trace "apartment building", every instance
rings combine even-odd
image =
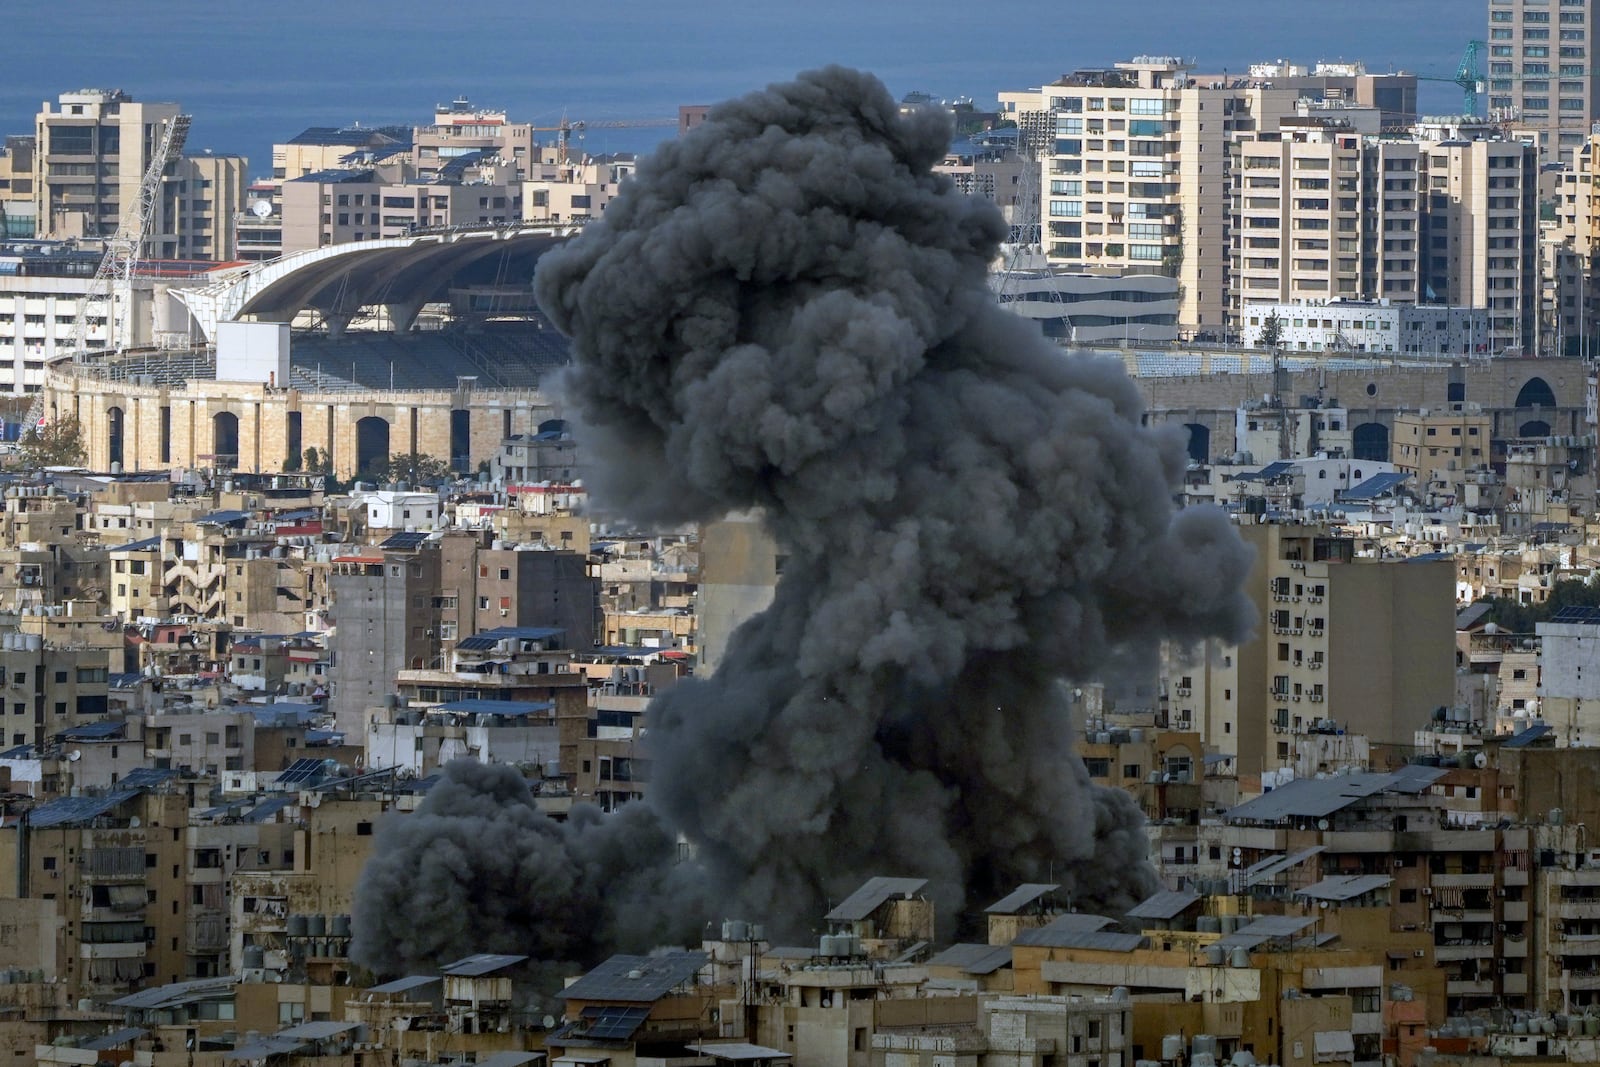
[[[44,238],[103,238],[114,234],[137,195],[161,135],[162,123],[181,112],[177,103],[138,103],[126,92],[87,89],[61,94],[55,106],[46,100],[35,120],[36,150],[32,177],[37,236]],[[145,254],[151,258],[225,260],[232,257],[233,243],[228,221],[243,205],[245,159],[203,153],[173,162],[160,192]]]
[[[1256,302],[1244,295],[1239,320],[1240,343],[1248,347],[1260,346],[1269,321],[1276,318],[1280,335],[1279,347],[1287,351],[1335,351],[1390,352],[1440,355],[1448,353],[1471,354],[1487,341],[1489,313],[1486,309],[1425,304],[1418,305],[1344,298],[1321,298],[1298,302]]]
[[[1563,159],[1588,136],[1590,123],[1600,116],[1600,87],[1594,75],[1595,24],[1600,18],[1600,4],[1593,0],[1490,0],[1488,7],[1488,102],[1492,114],[1502,114],[1536,136],[1540,156],[1549,162]]]
[[[522,217],[529,221],[561,222],[584,221],[601,217],[608,203],[616,197],[622,184],[634,171],[636,164],[632,156],[610,156],[598,158],[562,159],[558,150],[545,148],[526,168],[527,176],[521,184]]]
[[[459,97],[449,103],[435,106],[432,124],[416,127],[412,132],[412,158],[424,176],[436,176],[445,171],[452,161],[472,154],[489,154],[525,173],[535,154],[533,139],[534,126],[526,123],[509,123],[505,111],[474,107],[466,97]]]
[[[1233,288],[1229,312],[1237,326],[1260,317],[1253,304],[1313,304],[1336,300],[1381,300],[1398,305],[1436,304],[1488,310],[1485,328],[1466,339],[1470,352],[1496,352],[1535,344],[1540,298],[1538,280],[1537,164],[1534,150],[1520,142],[1497,139],[1491,128],[1464,123],[1420,123],[1415,140],[1363,136],[1339,121],[1298,117],[1281,121],[1279,130],[1241,137],[1233,198]],[[1334,346],[1357,343],[1340,332],[1333,336]],[[1405,345],[1394,350],[1428,350]]]
[[[286,254],[337,243],[408,235],[416,229],[446,226],[505,224],[522,219],[523,194],[512,165],[465,156],[454,159],[438,178],[423,178],[410,162],[383,163],[371,168],[329,169],[284,181],[278,203],[282,214],[281,251]]]
[[[1407,743],[1438,707],[1451,705],[1454,692],[1454,566],[1446,561],[1412,561],[1357,557],[1355,542],[1312,527],[1268,523],[1241,526],[1241,535],[1256,549],[1256,567],[1246,585],[1262,619],[1256,637],[1236,650],[1238,666],[1238,738],[1222,751],[1236,751],[1241,777],[1294,763],[1293,739],[1317,719],[1334,718],[1377,742]],[[1206,738],[1211,743],[1226,745],[1228,739]]]
[[[1489,465],[1493,419],[1477,404],[1463,401],[1396,414],[1392,434],[1391,456],[1397,469],[1412,476],[1419,489],[1433,489],[1441,494],[1462,498],[1465,473]]]
[[[1163,274],[1180,280],[1179,329],[1184,334],[1221,336],[1225,326],[1228,271],[1230,140],[1239,132],[1274,132],[1282,118],[1293,115],[1300,89],[1272,87],[1269,81],[1212,79],[1200,84],[1191,78],[1186,64],[1175,58],[1145,56],[1103,70],[1081,70],[1041,89],[1001,93],[1001,108],[1019,123],[1025,141],[1045,156],[1042,197],[1043,243],[1051,265],[1073,270]]]
[[[19,238],[26,239],[35,237],[35,220],[33,202],[33,159],[35,152],[35,138],[30,135],[8,135],[0,145],[0,240]]]

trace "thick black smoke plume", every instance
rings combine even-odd
[[[576,364],[568,386],[592,453],[604,458],[601,495],[634,518],[706,519],[757,506],[788,558],[772,607],[737,631],[713,677],[685,682],[655,700],[650,713],[651,814],[696,845],[718,913],[811,924],[822,902],[875,873],[929,876],[944,908],[1054,875],[1085,908],[1120,910],[1155,889],[1138,809],[1125,793],[1093,787],[1076,755],[1062,678],[1093,679],[1104,665],[1161,640],[1244,635],[1250,607],[1240,591],[1249,555],[1220,512],[1172,509],[1185,458],[1178,436],[1141,427],[1141,398],[1117,364],[1067,356],[995,303],[985,277],[1006,229],[994,205],[963,196],[933,171],[949,141],[946,118],[923,110],[905,114],[871,76],[833,67],[719,106],[704,125],[648,159],[599,224],[543,260],[536,280],[541,305],[572,339]],[[564,920],[541,906],[531,875],[517,905],[543,913],[528,925]],[[427,853],[425,830],[407,860]]]

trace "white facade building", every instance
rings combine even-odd
[[[1241,339],[1245,346],[1260,346],[1269,319],[1275,315],[1279,321],[1281,349],[1292,351],[1351,351],[1431,355],[1483,353],[1489,334],[1489,313],[1486,309],[1403,304],[1386,302],[1332,300],[1321,303],[1245,303],[1241,317]]]

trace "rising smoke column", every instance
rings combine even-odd
[[[1124,793],[1094,788],[1075,754],[1061,678],[1092,679],[1106,663],[1164,638],[1242,637],[1251,611],[1240,590],[1250,557],[1221,512],[1172,510],[1186,456],[1177,435],[1141,428],[1142,400],[1117,364],[1063,356],[1034,326],[998,308],[985,278],[1005,231],[1000,212],[931,172],[949,144],[946,117],[925,110],[905,114],[870,75],[832,67],[720,106],[701,127],[656,152],[594,227],[542,260],[536,281],[540,304],[572,341],[576,366],[568,386],[591,451],[602,458],[601,498],[637,519],[703,520],[758,506],[788,559],[771,608],[738,630],[714,676],[680,685],[655,700],[650,717],[651,803],[698,845],[705,863],[746,914],[777,923],[875,873],[930,875],[947,904],[1053,874],[1087,907],[1122,909],[1154,889],[1137,808]]]
[[[557,823],[538,810],[527,780],[517,768],[462,759],[452,762],[416,812],[384,821],[357,887],[350,958],[387,977],[450,962],[481,952],[528,955],[539,961],[593,963],[593,954],[620,946],[665,944],[697,933],[702,921],[698,871],[675,863],[676,839],[641,805],[604,818],[593,805],[577,805],[569,822]]]
[[[352,957],[385,974],[494,949],[591,962],[608,949],[644,950],[697,919],[737,916],[805,930],[823,907],[872,874],[928,876],[946,919],[967,899],[990,900],[1025,880],[1063,882],[1084,910],[1121,911],[1156,888],[1138,810],[1126,793],[1094,787],[1076,754],[1063,678],[1091,680],[1161,641],[1243,636],[1251,609],[1240,591],[1249,555],[1221,512],[1172,509],[1186,457],[1178,434],[1141,428],[1142,400],[1117,364],[1065,356],[1029,323],[998,308],[985,279],[1005,229],[995,206],[963,196],[933,171],[949,140],[942,114],[904,114],[871,76],[833,67],[719,106],[705,123],[644,162],[599,223],[543,259],[535,282],[543,309],[572,338],[576,365],[567,384],[589,454],[602,460],[596,496],[638,520],[705,520],[757,506],[788,558],[771,607],[736,631],[714,676],[684,681],[656,699],[649,714],[649,800],[618,815],[559,827],[539,816],[513,772],[453,764],[419,811],[383,827],[357,893]],[[674,864],[671,845],[678,830],[697,846],[698,865]]]

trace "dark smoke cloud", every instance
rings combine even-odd
[[[1179,436],[1141,427],[1141,398],[1117,364],[1067,356],[994,302],[985,277],[1006,229],[994,205],[962,196],[929,169],[943,157],[950,129],[939,113],[904,113],[871,76],[833,67],[720,106],[703,126],[648,159],[599,224],[542,261],[536,281],[541,305],[574,344],[569,388],[591,451],[606,460],[598,489],[617,508],[639,519],[702,520],[757,506],[788,558],[772,607],[738,630],[714,676],[681,684],[653,702],[648,743],[654,767],[645,819],[682,831],[696,846],[720,914],[812,926],[822,905],[873,873],[929,876],[943,911],[1052,875],[1086,908],[1120,910],[1156,888],[1137,807],[1124,793],[1094,788],[1077,756],[1062,677],[1086,680],[1162,641],[1242,636],[1251,610],[1240,590],[1249,555],[1221,512],[1172,510],[1185,456]]]
[[[382,974],[399,974],[420,966],[435,966],[481,952],[524,954],[545,961],[585,961],[603,947],[678,940],[697,931],[701,903],[695,871],[673,865],[677,842],[643,806],[603,818],[594,806],[580,804],[563,824],[538,811],[527,781],[515,767],[458,760],[450,763],[417,812],[382,822],[357,889],[351,958]],[[615,912],[604,906],[609,896],[638,906]]]

